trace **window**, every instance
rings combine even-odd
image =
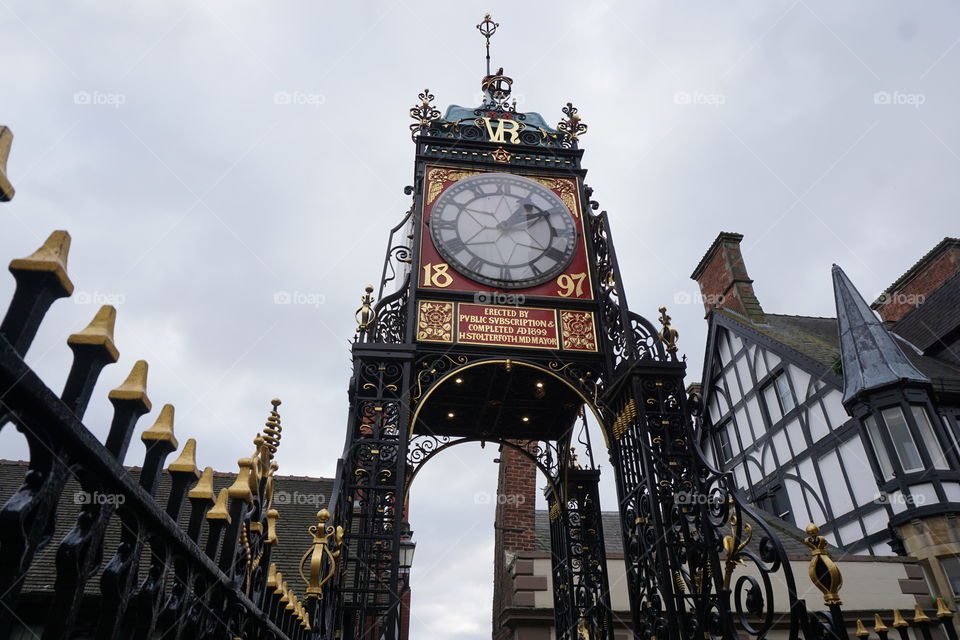
[[[719,427],[717,431],[718,450],[720,465],[724,465],[733,458],[733,451],[730,439],[728,427],[730,423],[728,421]]]
[[[789,378],[786,371],[782,371],[774,377],[774,379],[763,388],[763,395],[770,416],[771,424],[778,422],[782,417],[796,407],[796,402],[790,388]]]
[[[777,485],[775,486],[770,486],[755,496],[754,502],[758,507],[777,517],[793,524],[794,520],[790,506],[789,499],[783,485]]]
[[[870,442],[877,458],[880,466],[883,479],[889,479],[893,477],[893,470],[891,462],[882,438],[875,418],[871,415],[864,418],[864,422]]]
[[[775,384],[780,404],[784,414],[792,410],[796,405],[789,383],[789,379],[785,371],[775,378]]]
[[[911,434],[903,412],[899,407],[890,407],[881,411],[881,415],[885,423],[896,452],[904,472],[919,471],[923,469],[923,464],[916,444]]]
[[[935,469],[949,469],[943,450],[929,420],[927,412],[922,405],[911,405],[911,410],[920,435],[921,441],[926,444],[927,450]]]
[[[954,597],[960,596],[960,559],[956,556],[940,557],[940,563],[944,573],[953,593]]]

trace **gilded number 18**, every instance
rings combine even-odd
[[[428,263],[423,266],[424,274],[424,281],[427,286],[434,286],[440,288],[444,288],[449,286],[453,283],[453,278],[448,272],[449,267],[447,263],[439,263],[435,265]]]

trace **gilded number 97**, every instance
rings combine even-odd
[[[563,297],[569,297],[575,293],[577,298],[583,295],[583,284],[586,278],[586,272],[570,274],[562,274],[557,279],[557,284],[560,288],[556,293]]]

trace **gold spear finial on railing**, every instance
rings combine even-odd
[[[0,201],[8,201],[12,199],[15,193],[15,189],[7,177],[7,162],[12,144],[13,135],[10,129],[5,126],[0,126]]]
[[[885,624],[879,614],[875,614],[874,623],[874,631],[878,633],[878,634],[884,632],[888,631],[888,627]]]
[[[811,523],[805,528],[810,537],[804,538],[803,542],[812,551],[812,557],[807,571],[812,582],[824,595],[824,603],[828,606],[842,604],[838,593],[843,583],[839,569],[831,558],[827,549],[828,542],[820,533],[819,527]]]
[[[893,619],[892,626],[895,628],[907,627],[909,626],[908,622],[904,619],[898,609],[893,609]]]
[[[953,613],[947,606],[943,598],[936,598],[937,609],[936,616],[938,618],[948,618],[953,617]]]
[[[666,313],[667,309],[664,305],[658,308],[660,315],[659,320],[663,327],[658,335],[665,344],[667,352],[672,354],[677,351],[677,342],[679,335],[677,330],[670,325],[671,317]]]
[[[869,633],[865,627],[861,619],[858,618],[856,621],[856,628],[855,637],[869,637]]]
[[[355,317],[358,323],[357,332],[360,334],[366,333],[371,327],[376,319],[376,312],[373,307],[373,298],[372,296],[373,288],[372,284],[365,287],[365,293],[361,298],[362,305],[355,313]]]
[[[313,538],[311,546],[302,556],[299,566],[300,575],[307,587],[306,596],[310,598],[322,599],[325,585],[331,580],[336,571],[338,558],[340,553],[339,547],[343,537],[343,526],[335,526],[327,524],[331,516],[327,509],[321,509],[317,514],[318,524],[311,526],[308,530]],[[327,564],[327,569],[324,574],[323,567],[325,559]],[[309,578],[305,568],[309,561]]]
[[[925,613],[921,608],[919,604],[915,604],[913,622],[916,623],[928,623],[932,621]]]

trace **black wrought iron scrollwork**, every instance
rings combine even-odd
[[[377,343],[390,344],[396,344],[403,343],[406,339],[408,288],[409,274],[403,285],[395,292],[380,300],[375,309],[375,322],[372,333],[372,341]]]
[[[568,118],[559,122],[556,129],[562,134],[561,142],[561,146],[576,148],[579,137],[587,132],[588,126],[582,122],[577,108],[572,103],[568,102],[561,111]]]
[[[416,121],[408,127],[411,129],[411,136],[414,141],[420,135],[429,127],[430,123],[440,118],[440,112],[431,104],[435,97],[427,88],[417,96],[421,102],[410,109],[408,114]]]

